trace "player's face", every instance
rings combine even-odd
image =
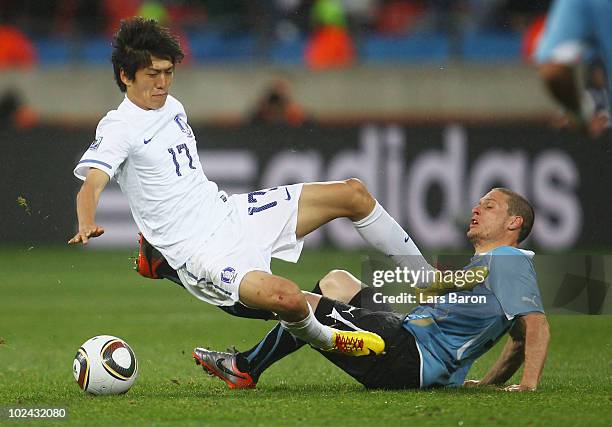
[[[127,96],[132,102],[141,108],[147,110],[159,109],[165,104],[173,78],[174,66],[171,61],[154,57],[151,57],[151,65],[145,68],[140,69],[136,72],[134,80],[127,80],[122,72],[122,79],[127,87]]]
[[[467,236],[474,245],[497,240],[503,238],[507,230],[507,226],[510,219],[508,212],[508,206],[506,197],[503,193],[493,190],[480,199],[477,205],[473,207],[472,214]]]

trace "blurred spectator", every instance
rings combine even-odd
[[[27,36],[17,28],[10,25],[0,25],[0,69],[13,68],[28,68],[34,66],[37,61],[36,51],[33,44]]]
[[[341,68],[349,66],[355,61],[355,49],[350,35],[346,27],[345,15],[341,3],[337,0],[317,0],[314,4],[311,17],[314,29],[313,33],[308,41],[305,52],[306,65],[313,69],[320,69]]]
[[[422,1],[414,1],[393,0],[389,1],[385,1],[379,10],[378,16],[377,29],[381,34],[390,35],[402,35],[407,33],[413,29],[418,21],[423,18],[426,8],[426,4]]]
[[[381,0],[342,0],[342,4],[347,18],[348,27],[351,34],[355,37],[361,38],[366,33],[371,30],[377,15],[377,10]]]
[[[125,18],[137,15],[142,3],[142,0],[103,0],[103,9],[107,19],[106,32],[107,36],[111,37],[116,32],[119,27],[120,21]]]
[[[208,24],[209,28],[224,34],[239,33],[247,32],[252,29],[252,21],[249,15],[254,7],[253,3],[258,3],[263,0],[254,1],[235,0],[201,0],[200,2],[205,8],[208,19]]]
[[[26,106],[24,104],[20,96],[15,92],[11,90],[8,90],[1,94],[0,95],[0,129],[11,128],[19,128],[21,129],[33,126],[38,122],[37,114],[32,110]]]
[[[249,12],[251,21],[251,27],[257,38],[257,43],[255,55],[258,58],[267,57],[276,42],[285,43],[290,43],[301,40],[303,35],[308,31],[308,12],[310,8],[309,2],[300,0],[258,0],[260,1],[248,3],[251,5]]]
[[[506,0],[467,0],[465,5],[464,24],[467,30],[474,31],[487,31],[494,30],[497,24],[496,17],[498,10],[502,7]]]
[[[321,69],[348,66],[355,61],[357,46],[366,45],[370,36],[387,35],[403,37],[415,33],[445,33],[448,37],[454,53],[463,55],[461,47],[466,33],[529,32],[525,37],[525,50],[532,50],[534,29],[532,22],[545,11],[551,0],[262,0],[252,1],[240,0],[0,0],[0,22],[6,23],[45,45],[45,38],[63,37],[70,48],[73,59],[82,60],[83,46],[88,46],[88,38],[98,42],[101,36],[110,37],[117,29],[121,19],[136,15],[157,19],[179,34],[183,48],[187,47],[187,34],[192,37],[192,50],[199,54],[209,47],[207,43],[212,43],[222,60],[229,56],[247,61],[253,58],[278,58],[280,52],[302,44],[306,38],[307,44],[304,54],[306,64],[315,69]],[[226,43],[230,50],[237,39],[244,41],[245,48],[233,56],[223,54]],[[27,55],[27,49],[13,49],[18,53]],[[12,43],[4,43],[0,48],[12,47]]]
[[[142,4],[136,15],[140,16],[146,19],[152,19],[158,21],[164,26],[168,27],[172,33],[174,35],[178,38],[182,50],[185,56],[181,62],[182,65],[189,65],[192,61],[191,49],[188,38],[184,31],[172,21],[171,16],[167,8],[160,1],[152,0],[145,0]]]
[[[103,1],[95,0],[58,0],[60,1],[48,3],[55,3],[55,8],[49,11],[50,13],[44,18],[53,22],[51,32],[53,36],[62,35],[89,37],[96,36],[103,33],[105,21],[103,17],[102,6]],[[48,18],[53,15],[53,19]]]
[[[138,11],[137,15],[144,17],[143,18],[156,20],[164,25],[167,25],[169,19],[168,14],[168,10],[162,2],[153,0],[148,1],[146,0],[142,2],[142,3]]]
[[[546,13],[550,5],[550,0],[541,0],[537,1],[529,0],[506,0],[499,12],[499,16],[497,26],[508,30],[519,31],[523,31],[530,25],[534,18],[542,15]]]
[[[310,119],[303,110],[292,98],[291,92],[288,83],[281,78],[272,82],[266,89],[263,96],[259,99],[249,121],[254,124],[279,125],[297,127],[301,126],[310,121]]]

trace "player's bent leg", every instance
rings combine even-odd
[[[362,289],[362,284],[357,278],[347,271],[343,270],[333,270],[328,273],[320,280],[319,285],[322,295],[328,298],[348,304]]]
[[[206,372],[223,380],[232,389],[254,388],[263,372],[274,363],[303,347],[307,343],[296,338],[281,325],[277,325],[269,331],[264,338],[247,351],[235,353],[225,352],[219,352],[202,348],[196,348],[193,353],[196,364],[202,366]],[[323,313],[318,309],[318,304],[321,299],[321,292],[320,283],[317,284],[311,293],[305,293],[308,302],[314,311],[316,317],[322,324],[334,320],[327,317],[327,313]]]
[[[320,351],[323,356],[368,388],[387,389],[419,388],[420,358],[414,337],[402,326],[405,315],[391,312],[377,312],[352,306],[323,297],[319,302],[317,310],[317,317],[323,320],[327,324],[333,327],[352,330],[359,329],[366,329],[378,333],[384,340],[388,348],[384,353],[375,357],[353,358],[340,357],[336,354]]]
[[[138,235],[139,251],[135,261],[134,269],[139,274],[144,277],[151,279],[168,279],[182,287],[184,287],[176,271],[168,263],[161,253],[148,242],[140,232]]]
[[[296,236],[300,239],[324,224],[336,218],[345,217],[351,219],[357,231],[366,242],[386,255],[390,256],[399,266],[415,270],[428,270],[433,269],[424,258],[416,245],[404,230],[374,198],[360,180],[352,178],[345,181],[335,182],[304,184],[298,205],[298,214],[296,230]]]
[[[314,347],[327,351],[340,353],[351,356],[362,356],[384,352],[384,341],[376,334],[365,331],[344,332],[325,326],[316,319],[313,312],[304,295],[296,284],[284,278],[260,271],[253,271],[246,274],[240,284],[239,293],[241,302],[247,306],[269,310],[277,313],[280,317],[282,326],[295,337],[310,344]],[[308,298],[319,298],[311,294]]]
[[[307,342],[317,348],[328,349],[333,346],[333,333],[332,329],[323,325],[315,319],[311,309],[298,286],[290,280],[261,271],[251,271],[245,275],[240,283],[239,290],[240,302],[250,307],[265,309],[277,313],[284,328],[297,338]]]
[[[365,330],[359,330],[349,331],[332,328],[333,334],[333,346],[328,349],[319,349],[323,351],[344,354],[355,356],[365,356],[383,354],[385,347],[385,342],[378,334]],[[306,292],[305,296],[309,304],[315,312],[314,316],[316,320],[323,324],[329,319],[321,319],[318,314],[318,304],[323,298],[322,296]],[[351,273],[338,271],[339,275],[346,279]],[[325,298],[327,301],[331,298]]]
[[[347,271],[341,270],[333,270],[326,275],[319,283],[319,287],[322,295],[330,299],[341,302],[354,307],[361,308],[365,308],[371,311],[379,311],[392,312],[395,310],[389,304],[378,301],[376,297],[377,292],[376,288],[370,287],[360,282],[357,278]]]
[[[248,372],[239,369],[238,360],[236,353],[222,352],[218,352],[202,348],[196,348],[193,352],[193,357],[197,365],[199,365],[209,374],[217,377],[224,381],[232,389],[247,389],[256,387],[256,382]]]
[[[298,216],[296,234],[298,238],[305,236],[333,219],[345,217],[355,221],[365,218],[375,206],[375,200],[361,181],[355,178],[351,178],[343,181],[316,183],[307,183],[303,185],[298,206]]]
[[[299,287],[293,282],[285,278],[261,271],[251,271],[245,275],[240,284],[239,289],[239,294],[240,302],[250,307],[269,310],[278,314],[281,319],[291,322],[295,322],[305,318],[309,314],[309,309],[306,301]]]
[[[277,324],[258,342],[251,348],[245,351],[236,353],[226,353],[200,348],[194,350],[193,356],[197,364],[203,367],[205,371],[225,381],[230,388],[254,388],[263,372],[270,366],[279,360],[296,351],[305,345],[304,341],[297,339],[286,330],[281,324]],[[317,315],[318,299],[307,296],[307,300]],[[321,295],[321,290],[318,282],[310,295]],[[218,366],[222,365],[225,370]]]

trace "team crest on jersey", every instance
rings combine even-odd
[[[234,282],[236,278],[236,272],[234,268],[230,267],[227,267],[222,270],[221,275],[221,281],[225,283],[230,284]]]
[[[98,137],[90,144],[89,150],[95,151],[98,150],[103,138],[102,136]]]
[[[183,118],[181,114],[177,114],[174,118],[175,123],[176,123],[183,133],[185,133],[189,138],[193,137],[193,133],[190,127],[186,121]]]

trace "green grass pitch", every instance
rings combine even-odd
[[[241,349],[248,348],[271,327],[274,323],[234,318],[197,300],[174,284],[141,278],[131,270],[130,251],[96,251],[73,248],[0,248],[0,408],[3,412],[0,424],[7,423],[6,407],[66,407],[69,417],[63,421],[37,420],[34,424],[81,425],[284,425],[471,426],[514,425],[547,426],[612,425],[612,324],[610,316],[559,316],[550,318],[552,341],[541,387],[537,392],[512,394],[492,389],[480,389],[392,392],[368,391],[312,350],[305,348],[275,365],[262,377],[256,390],[230,391],[221,381],[204,375],[190,357],[193,346],[209,346],[222,349],[234,344]],[[123,396],[95,397],[81,393],[72,376],[72,360],[77,348],[88,338],[101,334],[116,335],[126,340],[134,349],[140,364],[139,378],[130,392]],[[321,275],[332,268],[345,268],[360,274],[360,254],[331,251],[306,251],[298,265],[274,262],[275,272],[293,279],[306,289],[310,289]],[[474,364],[468,378],[480,378],[502,349],[499,345]]]

